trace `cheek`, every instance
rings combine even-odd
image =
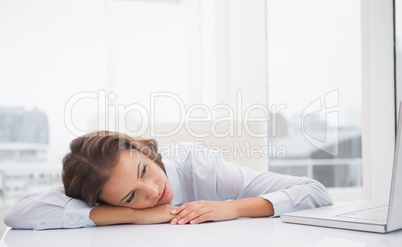
[[[159,181],[166,180],[167,176],[166,175],[162,169],[161,167],[160,167],[156,164],[154,164],[152,168],[152,174],[151,176],[156,180],[159,182]]]

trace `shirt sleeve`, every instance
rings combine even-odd
[[[84,201],[66,196],[62,187],[47,191],[26,195],[15,202],[8,211],[4,219],[5,224],[16,229],[33,229],[38,230],[51,229],[70,228],[91,227],[96,225],[89,218],[89,213],[93,207],[88,206]]]
[[[225,161],[221,158],[215,158],[216,176],[216,186],[218,197],[222,200],[247,198],[252,197],[261,197],[271,202],[274,208],[274,216],[279,216],[284,213],[323,206],[332,205],[333,202],[324,186],[317,181],[306,177],[298,177],[285,175],[269,172],[258,172],[246,167],[242,167],[233,162],[229,162]]]

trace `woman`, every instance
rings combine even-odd
[[[217,155],[190,143],[182,143],[173,147],[160,146],[158,154],[158,146],[155,140],[135,139],[121,133],[107,132],[96,132],[74,139],[70,145],[71,152],[67,154],[63,160],[63,181],[64,187],[44,192],[31,194],[20,199],[11,207],[4,220],[8,226],[21,229],[44,229],[89,227],[97,225],[107,225],[127,223],[136,224],[150,224],[168,222],[181,225],[186,223],[195,224],[208,221],[220,221],[246,217],[278,216],[283,213],[320,206],[331,205],[332,201],[324,187],[317,181],[307,178],[286,176],[269,172],[260,173],[231,162],[226,162]]]

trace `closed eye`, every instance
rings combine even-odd
[[[129,198],[124,202],[129,203],[132,201],[132,200],[135,194],[135,191],[134,191],[130,194]]]
[[[143,169],[141,173],[141,178],[144,176],[147,170],[147,165],[145,165],[144,164]]]
[[[130,195],[125,202],[126,203],[130,203],[134,197],[135,195],[135,191],[133,191]],[[145,174],[147,170],[147,165],[143,165],[143,170],[142,168],[141,177],[140,175],[141,179]]]

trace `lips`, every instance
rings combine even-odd
[[[163,203],[166,199],[168,195],[168,193],[166,185],[165,186],[161,196],[157,202],[156,205],[159,205]]]

